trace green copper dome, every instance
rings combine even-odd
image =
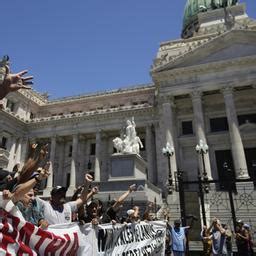
[[[188,30],[191,25],[192,27],[196,25],[197,18],[197,14],[201,12],[204,12],[208,10],[212,10],[229,6],[237,4],[238,0],[187,0],[185,7],[183,21],[182,37],[185,38],[190,36],[188,35],[186,36]]]

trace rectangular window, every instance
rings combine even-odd
[[[228,122],[226,117],[220,117],[218,118],[214,118],[210,119],[210,126],[211,132],[227,131],[228,129]]]
[[[73,148],[71,144],[69,147],[69,151],[68,156],[71,157],[72,157],[72,152]]]
[[[6,108],[7,108],[12,112],[14,112],[15,103],[8,99],[7,101]]]
[[[245,149],[245,154],[246,158],[247,166],[250,178],[253,180],[255,186],[256,184],[256,148],[245,148],[244,151]]]
[[[67,173],[66,178],[66,187],[68,188],[70,184],[70,173]]]
[[[96,144],[95,143],[91,143],[90,148],[90,155],[95,155],[96,149]]]
[[[219,179],[219,185],[221,190],[227,190],[230,185],[232,184],[229,183],[235,180],[235,173],[233,165],[233,160],[231,150],[218,150],[216,151],[215,152],[216,162]],[[232,186],[232,190],[236,191],[235,182]],[[225,163],[228,167],[228,169],[225,168]],[[230,172],[226,171],[230,168]]]
[[[193,126],[192,121],[182,121],[182,135],[186,135],[193,134]]]
[[[7,143],[7,138],[6,137],[2,137],[1,146],[1,148],[6,149]]]
[[[247,122],[252,123],[256,123],[256,114],[249,114],[245,115],[238,115],[238,119],[239,125],[241,125],[247,123]]]

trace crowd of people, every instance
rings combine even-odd
[[[77,188],[70,201],[67,202],[66,193],[68,188],[60,186],[54,187],[51,191],[49,200],[43,200],[38,195],[38,188],[42,180],[46,179],[50,175],[49,170],[50,163],[48,162],[42,167],[38,166],[43,162],[47,154],[47,146],[44,146],[35,152],[39,145],[33,144],[31,148],[31,154],[21,171],[11,172],[1,169],[0,172],[0,190],[2,190],[4,198],[13,201],[25,220],[30,222],[42,228],[46,228],[48,225],[55,224],[69,223],[75,221],[82,223],[92,223],[93,225],[107,223],[127,223],[136,222],[140,220],[152,220],[152,215],[153,205],[147,207],[142,218],[140,216],[140,207],[136,206],[128,210],[126,216],[119,216],[118,213],[128,195],[137,189],[135,184],[128,187],[127,191],[118,198],[109,202],[107,209],[104,211],[104,203],[100,200],[92,197],[99,191],[97,186],[92,187],[93,178],[89,173],[85,174],[83,185]]]
[[[127,210],[125,217],[118,214],[129,194],[136,190],[135,184],[129,186],[127,190],[120,197],[115,200],[109,201],[107,207],[105,207],[107,203],[93,197],[100,189],[96,186],[92,186],[93,182],[93,177],[89,173],[85,173],[83,185],[77,188],[69,202],[66,197],[67,188],[60,186],[54,187],[51,191],[49,200],[43,200],[38,195],[38,189],[42,181],[50,176],[49,168],[51,163],[47,162],[48,156],[47,145],[42,145],[32,144],[30,150],[28,159],[21,169],[18,163],[14,167],[12,171],[0,169],[0,190],[3,194],[4,200],[10,200],[14,203],[17,210],[25,220],[45,230],[49,225],[76,222],[81,224],[90,223],[93,225],[108,223],[139,223],[140,220],[147,221],[151,221],[155,219],[155,207],[151,202],[146,208],[143,214],[141,214],[139,205]],[[221,224],[215,217],[209,227],[204,226],[201,234],[201,238],[203,245],[203,250],[202,255],[206,256],[215,255],[232,255],[232,241],[235,239],[238,255],[245,256],[253,255],[253,241],[250,226],[242,221],[237,221],[237,229],[232,233],[225,224]],[[33,76],[23,77],[27,72],[26,70],[15,74],[10,73],[8,62],[8,58],[4,58],[0,64],[0,107],[4,107],[1,100],[9,93],[21,89],[31,89],[28,85],[32,84]],[[188,248],[188,230],[192,227],[188,226],[182,227],[180,220],[175,220],[173,227],[167,223],[166,248],[166,255],[181,256],[185,256]]]
[[[200,236],[203,246],[203,252],[199,255],[206,256],[230,256],[234,255],[241,256],[250,256],[254,255],[253,246],[253,236],[251,230],[250,225],[245,223],[241,220],[238,220],[236,224],[236,230],[232,232],[226,224],[221,224],[220,220],[215,217],[209,227],[203,226]],[[167,238],[166,255],[173,256],[184,256],[189,254],[187,252],[188,248],[188,233],[191,226],[182,227],[180,220],[174,220],[174,226],[167,225]],[[238,249],[233,252],[233,248],[232,241],[235,241],[236,247]]]

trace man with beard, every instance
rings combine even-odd
[[[92,176],[86,173],[85,178],[85,183],[84,188],[81,195],[77,200],[68,202],[66,204],[66,190],[68,190],[64,187],[58,186],[53,188],[51,192],[51,196],[50,201],[45,201],[39,198],[38,197],[38,202],[42,205],[44,218],[48,221],[49,225],[54,224],[71,223],[72,219],[72,213],[77,211],[77,209],[85,203],[87,199],[88,190],[89,186],[92,181]]]

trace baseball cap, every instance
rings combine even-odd
[[[133,215],[135,211],[133,209],[129,209],[127,212],[128,217],[129,216]]]
[[[53,188],[51,192],[51,196],[53,196],[57,194],[62,191],[66,192],[67,190],[67,188],[65,187],[59,186],[57,186]]]
[[[244,224],[243,226],[244,228],[248,228],[249,230],[250,226],[249,224]]]

